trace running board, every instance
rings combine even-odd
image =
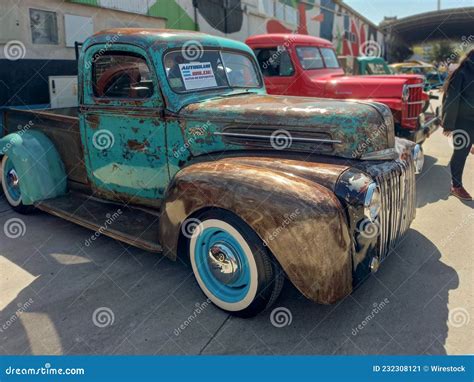
[[[162,248],[158,241],[158,228],[159,218],[156,214],[140,209],[128,206],[102,201],[83,194],[75,193],[66,194],[68,195],[42,201],[35,205],[38,209],[95,231],[86,241],[93,242],[96,236],[104,235],[142,249],[153,252],[161,252]]]

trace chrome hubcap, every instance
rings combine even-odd
[[[209,268],[212,274],[217,280],[226,285],[231,284],[238,280],[241,274],[241,265],[238,257],[230,246],[223,243],[217,243],[212,246],[209,251],[207,257]]]
[[[7,177],[7,181],[10,187],[17,188],[19,187],[19,179],[17,174],[15,170],[13,169],[12,169],[8,172]]]

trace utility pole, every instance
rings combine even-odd
[[[441,9],[441,0],[438,0],[437,2],[438,6],[437,4],[437,10],[440,11]]]

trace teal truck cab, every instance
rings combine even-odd
[[[208,298],[221,309],[242,316],[254,315],[272,304],[278,296],[286,276],[307,298],[320,303],[332,303],[346,296],[369,274],[375,270],[407,230],[415,214],[415,169],[421,159],[417,145],[394,137],[394,123],[389,108],[378,103],[267,95],[253,51],[243,43],[195,32],[164,30],[119,29],[103,31],[89,38],[82,48],[79,63],[79,108],[30,111],[8,109],[5,115],[4,136],[0,140],[2,159],[2,186],[9,204],[20,213],[41,210],[96,231],[83,245],[85,251],[103,234],[128,244],[176,259],[179,255],[189,259],[197,283]]]

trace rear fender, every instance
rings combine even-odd
[[[349,234],[345,216],[341,204],[332,191],[320,185],[296,176],[266,168],[260,168],[237,163],[224,159],[214,162],[199,163],[189,166],[177,173],[167,192],[167,196],[163,204],[160,222],[160,238],[165,254],[172,258],[176,258],[180,232],[186,228],[188,218],[206,208],[218,208],[228,210],[242,219],[256,232],[278,261],[294,285],[309,299],[322,303],[332,303],[350,293],[352,289],[352,265]]]
[[[20,188],[22,195],[22,202],[26,205],[31,205],[38,201],[56,197],[66,193],[67,185],[67,177],[63,163],[56,149],[51,141],[43,133],[32,130],[31,131],[11,133],[0,139],[0,156],[7,155],[13,163],[20,179]]]

